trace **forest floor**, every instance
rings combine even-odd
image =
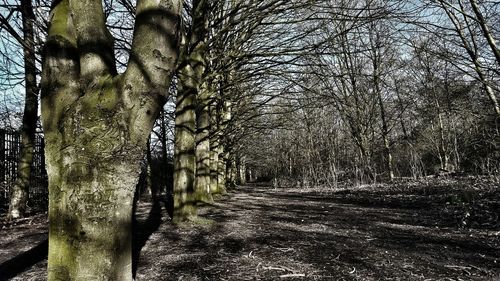
[[[211,205],[205,205],[200,210],[200,218],[194,225],[178,227],[173,226],[164,211],[159,211],[158,206],[145,201],[139,204],[135,236],[134,260],[137,262],[136,280],[380,280],[500,280],[500,183],[494,180],[472,178],[440,179],[419,181],[336,189],[277,189],[253,186],[239,187]],[[0,241],[0,279],[15,275],[12,280],[46,280],[46,219],[42,215],[10,223],[1,220]]]

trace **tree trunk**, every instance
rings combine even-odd
[[[436,102],[435,100],[437,110],[438,112],[438,121],[439,143],[439,150],[438,148],[440,163],[441,169],[446,170],[448,169],[448,159],[449,161],[448,152],[448,147],[445,135],[445,132],[443,120],[441,108],[436,96]]]
[[[227,161],[226,156],[223,145],[219,143],[216,150],[218,162],[217,163],[217,190],[214,192],[217,194],[222,194],[226,193],[226,171],[227,167],[226,165]],[[222,137],[222,135],[219,135],[219,142]]]
[[[155,174],[153,178],[154,183],[159,191],[159,195],[165,190],[166,201],[166,208],[168,213],[172,218],[173,214],[174,205],[173,198],[173,171],[170,170],[171,165],[169,165],[168,158],[168,150],[167,143],[168,139],[167,134],[167,128],[168,124],[166,117],[166,112],[163,107],[160,112],[161,120],[161,131],[160,129],[162,148],[161,152],[162,154],[162,158],[160,170],[163,171],[159,174]],[[158,169],[155,170],[158,171]]]
[[[49,166],[49,219],[50,223],[49,234],[49,255],[48,280],[132,280],[131,239],[131,226],[133,199],[139,173],[140,157],[143,153],[135,147],[124,143],[117,145],[123,148],[121,155],[114,153],[104,153],[100,148],[93,151],[83,149],[87,147],[85,138],[75,138],[71,134],[62,136],[72,139],[71,143],[62,142],[58,144],[51,142],[46,147]],[[65,145],[69,145],[70,149],[64,149]]]
[[[213,137],[211,138],[210,147],[210,194],[214,194],[218,193],[218,165],[219,161],[218,152],[218,139],[217,137]]]
[[[209,202],[213,201],[210,191],[210,186],[211,182],[210,175],[210,114],[208,106],[209,102],[209,93],[207,89],[202,89],[199,94],[197,116],[196,151],[196,189],[198,200]]]
[[[212,123],[210,135],[210,182],[211,180],[210,186],[210,190],[211,194],[215,194],[219,193],[218,173],[219,157],[220,136],[218,132],[220,128],[219,121],[218,111],[216,109],[216,105],[212,104],[210,107],[210,110]]]
[[[196,121],[195,110],[196,90],[193,79],[194,72],[190,65],[186,64],[179,72],[179,88],[176,103],[175,130],[174,161],[174,207],[173,222],[178,223],[188,220],[196,215],[196,204],[194,184],[196,164],[195,151],[195,133]]]
[[[391,182],[394,178],[394,174],[392,157],[389,139],[389,131],[387,122],[386,113],[379,84],[378,75],[375,79],[375,88],[377,92],[382,124],[382,135],[385,154],[386,167],[389,174],[389,179]]]
[[[233,188],[237,185],[236,184],[237,173],[235,160],[232,154],[230,153],[226,153],[227,157],[226,164],[226,177],[225,175],[226,180],[226,184],[227,188]]]
[[[238,166],[237,164],[238,170],[237,168],[238,178],[237,183],[240,185],[245,185],[246,183],[246,175],[247,171],[246,166],[246,158],[245,156],[241,156],[238,161]],[[291,167],[291,164],[290,165]]]
[[[156,202],[161,193],[159,186],[154,184],[153,181],[152,169],[152,165],[151,140],[151,134],[148,138],[146,146],[146,154],[145,177],[145,185],[144,189],[152,196],[154,202]]]
[[[49,182],[49,233],[48,280],[132,280],[131,231],[133,198],[147,141],[156,116],[166,100],[168,86],[177,57],[177,32],[180,21],[181,1],[160,1],[146,0],[138,1],[134,36],[130,61],[124,74],[118,76],[116,71],[112,38],[105,25],[101,1],[79,0],[59,0],[53,2],[51,13],[51,23],[45,48],[42,78],[42,119],[46,143],[45,150],[47,171]]]
[[[23,0],[21,3],[21,9],[24,38],[24,44],[23,49],[25,73],[25,101],[21,132],[21,146],[20,157],[18,163],[18,171],[16,181],[11,191],[11,195],[8,214],[8,217],[14,219],[24,216],[28,195],[31,173],[31,167],[34,151],[38,104],[38,91],[36,79],[36,62],[34,40],[34,29],[33,25],[35,20],[31,0]]]
[[[218,139],[219,143],[216,151],[218,155],[217,176],[217,193],[223,194],[227,192],[226,188],[227,172],[228,166],[227,166],[230,156],[224,146],[224,133],[231,119],[232,115],[232,103],[229,101],[223,101],[220,110],[216,112],[220,115],[221,120],[220,125],[218,129]]]

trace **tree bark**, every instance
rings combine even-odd
[[[18,171],[16,181],[11,191],[11,195],[8,214],[8,217],[14,219],[24,216],[27,204],[33,156],[35,143],[35,137],[38,113],[38,89],[36,79],[36,63],[34,39],[34,25],[35,17],[32,6],[31,0],[21,0],[21,10],[24,38],[23,50],[25,74],[25,101],[21,132],[21,146],[20,157],[18,163]]]
[[[44,55],[42,79],[42,119],[46,143],[45,150],[47,171],[49,180],[49,233],[48,280],[132,280],[131,231],[133,198],[147,141],[155,119],[166,99],[168,87],[177,58],[177,37],[180,20],[181,1],[138,0],[135,29],[130,60],[125,74],[116,75],[112,38],[104,25],[102,2],[87,0],[55,0],[51,10],[51,21]]]

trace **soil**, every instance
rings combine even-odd
[[[330,189],[277,189],[261,186],[240,186],[214,203],[200,207],[198,220],[182,226],[173,226],[161,205],[143,201],[138,205],[134,236],[135,280],[430,280],[500,280],[500,191],[498,181],[474,178],[456,179],[427,179],[419,182],[403,181],[392,184]],[[44,214],[10,223],[3,219],[0,234],[0,279],[25,280],[46,280],[46,220]]]

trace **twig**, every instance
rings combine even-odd
[[[472,269],[472,267],[464,266],[447,265],[445,265],[445,267],[450,268],[456,269],[460,269],[467,273],[468,275],[472,275],[471,274],[468,270]]]
[[[253,250],[246,256],[249,258],[253,258],[255,257],[251,254],[253,254]]]
[[[281,275],[280,278],[284,278],[299,277],[305,277],[305,274],[284,274],[286,275]]]
[[[472,267],[466,266],[449,265],[447,265],[443,266],[449,268],[455,268],[464,270],[468,269],[472,269]]]
[[[263,267],[263,269],[268,270],[275,270],[286,271],[288,270],[280,267]]]
[[[276,248],[276,249],[281,251],[282,252],[286,253],[287,252],[296,251],[292,248]]]

